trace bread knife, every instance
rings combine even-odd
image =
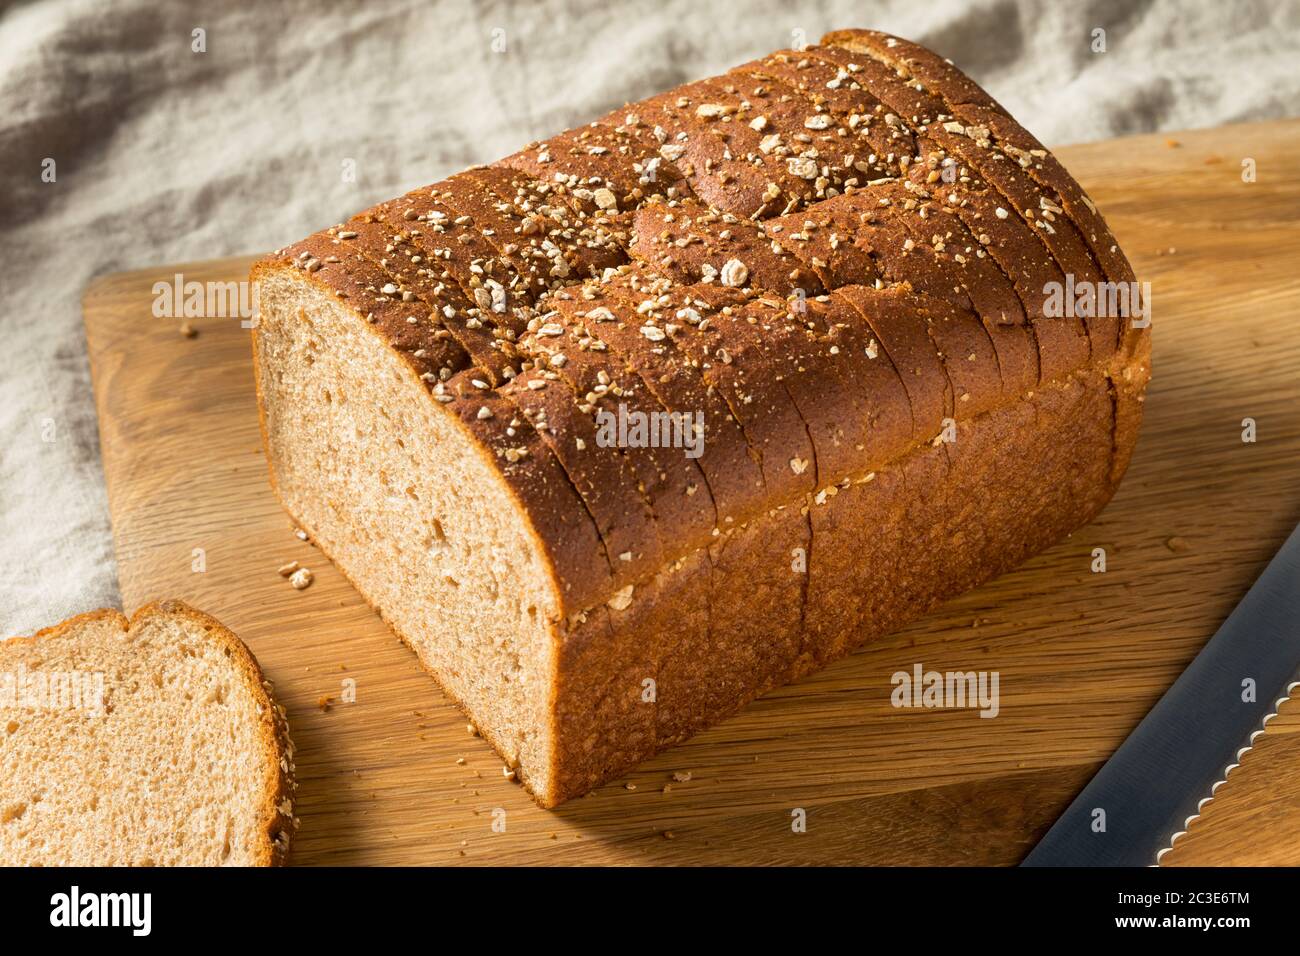
[[[1219,788],[1300,681],[1300,525],[1200,653],[1072,803],[1023,862],[1024,866],[1155,866]]]

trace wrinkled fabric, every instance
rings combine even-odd
[[[1288,3],[989,0],[955,3],[761,0],[706,3],[690,0],[506,2],[224,3],[42,0],[0,7],[0,244],[4,263],[0,297],[0,635],[27,633],[80,611],[117,603],[116,579],[79,300],[90,278],[112,271],[267,250],[290,242],[380,200],[501,155],[617,106],[841,27],[875,27],[921,41],[967,70],[1043,141],[1054,144],[1284,115],[1297,109],[1300,5]],[[1093,52],[1096,28],[1105,30],[1106,52]],[[55,182],[41,180],[46,159],[54,160]],[[203,30],[206,52],[195,52],[194,30]],[[354,162],[355,181],[341,175]]]

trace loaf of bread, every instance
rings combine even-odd
[[[212,618],[176,601],[142,607],[130,620],[114,609],[80,615],[29,637],[0,641],[0,866],[31,865],[113,866],[140,865],[263,866],[285,862],[293,832],[294,754],[283,709],[276,704],[252,654],[236,636]]]
[[[911,43],[872,31],[843,31],[645,100],[506,157],[379,205],[262,260],[254,268],[260,315],[254,346],[263,430],[273,482],[287,510],[355,584],[545,807],[582,793],[744,705],[1022,561],[1092,518],[1114,493],[1134,447],[1149,364],[1149,333],[1113,311],[1047,307],[1053,282],[1106,289],[1135,277],[1094,205],[1057,161],[988,95],[946,61]]]

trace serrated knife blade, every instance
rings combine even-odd
[[[1153,866],[1194,818],[1300,680],[1300,525],[1200,653],[1105,764],[1023,862],[1025,866]],[[1247,690],[1253,680],[1253,700]]]

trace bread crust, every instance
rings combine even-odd
[[[1111,282],[1132,282],[1135,278],[1131,266],[1090,198],[1045,147],[986,92],[952,64],[923,47],[899,37],[872,30],[837,30],[822,38],[821,44],[867,51],[903,75],[914,78],[943,97],[952,113],[966,121],[987,125],[995,140],[1037,182],[1053,191]],[[1139,346],[1143,331],[1121,322],[1117,346],[1132,355]]]
[[[775,613],[762,632],[729,630],[743,625],[725,619],[704,644],[676,629],[641,625],[668,619],[668,609],[688,609],[700,602],[704,581],[692,573],[663,574],[612,625],[630,644],[634,635],[658,662],[657,733],[652,747],[642,735],[603,733],[601,724],[580,705],[600,698],[600,689],[619,682],[616,651],[606,654],[596,638],[577,643],[565,662],[560,706],[568,739],[595,741],[591,748],[561,750],[554,801],[577,796],[683,738],[732,713],[756,696],[834,661],[870,639],[893,631],[954,595],[1006,571],[1094,517],[1115,490],[1107,479],[1111,421],[1105,376],[1093,369],[1041,388],[1029,399],[1001,405],[958,423],[959,437],[951,447],[916,444],[879,470],[858,475],[838,486],[836,495],[805,503],[806,520],[813,522],[806,616],[802,619],[757,579],[731,573],[749,582],[749,603],[732,602],[743,611],[757,605]],[[755,523],[757,534],[770,537],[776,526],[771,521]],[[760,563],[771,565],[770,545]],[[724,638],[742,632],[749,641]]]
[[[425,305],[435,324],[447,329],[450,335],[442,339],[449,346],[459,344],[473,361],[486,371],[492,371],[513,359],[509,349],[509,336],[497,332],[497,326],[509,324],[495,321],[494,313],[483,314],[473,301],[473,287],[463,287],[445,264],[418,244],[408,222],[397,211],[397,202],[379,204],[324,232],[328,238],[358,251],[396,287],[396,296],[406,302],[419,301]],[[481,328],[471,330],[464,319],[472,316],[485,320]],[[488,262],[484,271],[490,278],[495,264]],[[448,365],[457,368],[464,366],[448,361]]]
[[[759,149],[757,133],[736,118],[741,98],[706,80],[687,84],[638,104],[637,113],[643,121],[664,133],[660,153],[680,168],[695,195],[710,206],[744,217],[776,214],[792,203],[798,206],[811,192],[806,183],[781,168]],[[751,165],[750,156],[761,166]]]
[[[805,51],[782,50],[737,68],[733,72],[779,84],[800,93],[831,116],[839,126],[845,126],[853,133],[849,138],[853,156],[852,167],[861,178],[860,186],[878,179],[897,176],[915,154],[915,142],[909,131],[901,124],[887,124],[884,120],[887,110],[850,76],[834,64],[819,59]]]
[[[500,164],[469,168],[464,174],[477,182],[498,200],[498,207],[519,223],[508,238],[515,243],[525,244],[533,249],[535,257],[547,258],[549,245],[561,251],[569,269],[548,285],[548,290],[599,275],[606,269],[615,268],[627,261],[627,216],[618,214],[617,209],[603,209],[587,194],[595,192],[584,187],[571,187],[568,182],[538,179],[526,172]],[[542,228],[530,233],[521,228],[526,221],[542,218]]]
[[[743,519],[743,510],[753,498],[764,493],[763,475],[742,429],[721,395],[707,386],[700,370],[688,362],[673,361],[671,343],[666,339],[653,342],[640,331],[644,322],[635,305],[650,296],[633,291],[629,275],[585,289],[582,299],[556,298],[551,301],[591,337],[605,344],[653,392],[664,407],[676,413],[703,413],[705,424],[704,454],[697,460],[715,504],[719,530]]]
[[[530,369],[503,386],[497,394],[513,404],[552,450],[590,513],[612,562],[627,566],[627,574],[639,579],[646,576],[662,565],[664,558],[659,530],[649,503],[639,493],[635,473],[618,445],[603,445],[592,416],[581,411],[575,395],[564,380],[549,377],[544,370]]]
[[[202,629],[208,637],[224,649],[240,675],[243,688],[256,702],[259,714],[259,744],[264,775],[260,796],[260,839],[255,847],[258,866],[279,866],[287,864],[297,823],[293,810],[297,787],[295,776],[295,749],[291,739],[285,708],[275,701],[273,684],[266,678],[253,654],[240,638],[213,617],[178,600],[168,599],[149,603],[136,610],[129,618],[117,609],[101,609],[79,614],[25,637],[13,637],[2,643],[19,642],[33,645],[41,641],[58,637],[87,624],[102,622],[128,633],[153,618],[182,618]]]
[[[563,309],[552,309],[530,322],[530,331],[520,342],[521,352],[553,378],[566,383],[582,416],[593,416],[602,411],[615,416],[623,411],[644,418],[669,412],[634,372],[607,360],[605,343],[587,334],[586,329],[573,323]],[[631,483],[640,493],[663,537],[685,534],[688,539],[701,539],[717,526],[717,513],[703,473],[682,448],[649,444],[615,449],[624,456],[633,473]]]
[[[761,125],[761,132],[767,134],[767,147],[787,157],[809,159],[816,165],[813,206],[878,176],[869,174],[871,163],[862,163],[854,130],[848,124],[845,117],[832,111],[821,94],[791,85],[770,71],[742,66],[727,72],[726,79],[735,82],[751,104],[755,117],[751,122]]]
[[[510,302],[506,285],[510,280],[509,267],[500,260],[496,249],[474,228],[460,220],[458,213],[433,198],[433,186],[411,192],[396,200],[373,207],[391,230],[402,229],[401,235],[410,245],[410,257],[419,256],[436,298],[442,299],[441,322],[493,385],[506,381],[516,369],[512,344],[524,323]],[[503,308],[498,311],[496,289],[500,287]]]
[[[872,56],[856,56],[846,48],[831,46],[810,49],[811,53],[867,78],[871,92],[900,118],[897,122],[912,125],[918,149],[956,159],[972,168],[1000,195],[1009,218],[1026,222],[1030,246],[1039,243],[1048,254],[1045,258],[1039,250],[1029,255],[1055,270],[1049,281],[1064,285],[1064,274],[1071,274],[1081,281],[1096,282],[1100,275],[1097,264],[1085,247],[1068,219],[1053,220],[1051,211],[1044,213],[1043,203],[1051,201],[1013,164],[998,162],[987,137],[970,136],[970,128],[956,122],[961,131],[950,129],[946,104],[923,89],[905,82],[894,71]],[[1094,321],[1085,322],[1071,316],[1057,320],[1058,324],[1067,324],[1084,333],[1086,343],[1098,362],[1105,360],[1114,349],[1108,348],[1105,333]],[[1034,285],[1040,314],[1046,283]]]
[[[496,164],[524,172],[543,182],[563,181],[572,195],[584,190],[592,196],[580,199],[589,206],[599,209],[605,196],[596,197],[596,190],[603,188],[612,190],[616,213],[628,212],[653,195],[679,199],[693,194],[678,169],[660,156],[659,145],[636,117],[626,110],[620,115],[610,116],[529,146],[501,160]]]
[[[636,210],[634,239],[629,252],[648,268],[683,285],[690,285],[703,281],[721,281],[729,264],[738,262],[745,267],[742,285],[771,292],[783,297],[797,293],[807,296],[819,294],[823,289],[815,273],[778,244],[769,240],[759,225],[747,219],[713,210],[693,200],[676,202],[648,202]]]

